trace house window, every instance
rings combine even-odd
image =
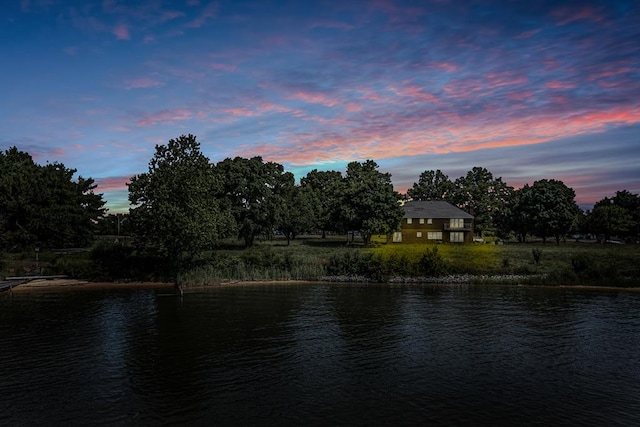
[[[432,224],[432,218],[428,218],[427,222],[428,224]]]
[[[428,232],[427,235],[427,239],[430,240],[442,240],[442,232],[440,231],[438,232]]]
[[[425,223],[425,219],[424,218],[420,218],[419,220],[419,224],[423,224]]]
[[[412,218],[407,218],[407,224],[412,224]]]
[[[422,233],[423,232],[419,231],[416,233],[416,237],[418,238],[421,238],[422,237]]]
[[[460,218],[451,218],[450,221],[450,229],[463,229],[464,227],[464,219]]]
[[[393,235],[392,241],[395,243],[403,242],[402,241],[402,233],[400,232],[394,232]]]
[[[450,242],[459,243],[465,242],[464,241],[464,233],[462,232],[451,232],[450,235]]]

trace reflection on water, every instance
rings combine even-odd
[[[505,424],[640,425],[640,294],[518,287],[287,284],[217,288],[177,297],[148,291],[17,294],[0,298],[0,425],[101,424],[310,424],[394,425],[405,424]]]

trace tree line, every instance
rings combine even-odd
[[[346,232],[358,232],[366,244],[374,234],[387,234],[398,228],[404,212],[398,202],[402,196],[394,191],[390,174],[380,172],[376,163],[371,160],[349,163],[344,177],[340,172],[311,170],[296,186],[293,174],[284,170],[283,166],[274,162],[266,162],[260,157],[244,158],[240,157],[228,158],[214,165],[201,151],[194,135],[184,135],[169,141],[167,145],[158,145],[147,172],[132,177],[129,186],[129,200],[131,204],[129,217],[131,233],[139,246],[146,250],[157,251],[179,265],[190,261],[202,251],[213,248],[220,240],[234,236],[244,241],[246,247],[252,246],[257,236],[280,232],[288,241],[303,232],[314,230]]]
[[[393,190],[390,174],[380,172],[374,160],[349,163],[345,172],[312,170],[296,184],[294,176],[278,163],[265,161],[260,157],[244,158],[235,156],[213,164],[202,152],[194,135],[184,135],[157,147],[146,172],[132,177],[129,186],[130,211],[123,226],[141,250],[153,251],[179,263],[190,259],[228,237],[238,237],[250,248],[257,237],[281,233],[288,241],[305,232],[355,234],[367,244],[374,235],[390,233],[398,229],[403,215],[400,200],[445,200],[475,216],[475,233],[482,234],[490,231],[503,238],[514,236],[523,241],[532,236],[555,239],[559,243],[568,233],[589,232],[609,239],[612,235],[638,239],[640,223],[640,197],[625,190],[596,203],[592,211],[582,212],[575,202],[575,192],[560,180],[543,179],[515,190],[485,168],[475,167],[464,176],[453,180],[439,170],[425,170],[404,196]],[[111,230],[122,223],[121,218],[106,214],[102,194],[95,193],[96,186],[92,178],[74,177],[76,171],[56,162],[42,166],[35,163],[30,155],[14,147],[0,154],[0,249],[9,250],[36,245],[47,247],[78,247],[88,245],[96,232]]]
[[[464,176],[452,181],[440,170],[429,170],[422,173],[419,179],[407,192],[407,197],[418,200],[445,200],[475,216],[475,232],[479,234],[489,230],[506,239],[515,236],[519,242],[525,242],[528,237],[549,238],[554,238],[558,243],[569,234],[591,234],[603,240],[608,240],[613,236],[637,240],[640,235],[640,196],[626,190],[618,191],[613,198],[606,197],[594,204],[593,210],[582,211],[575,201],[575,191],[561,181],[553,179],[540,179],[517,190],[506,184],[500,177],[496,178],[485,168],[475,167]]]

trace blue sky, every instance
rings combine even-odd
[[[126,183],[132,175],[145,172],[156,145],[187,133],[196,134],[205,154],[215,163],[227,157],[260,155],[267,160],[281,163],[299,178],[312,169],[343,171],[348,161],[374,159],[382,171],[391,173],[395,189],[404,193],[424,170],[440,169],[453,180],[476,166],[485,167],[515,188],[539,179],[560,179],[576,191],[578,202],[584,207],[624,189],[640,194],[640,4],[636,1],[470,1],[438,0],[308,1],[19,0],[3,2],[0,29],[0,150],[16,145],[40,163],[59,161],[96,180],[112,212],[127,211]]]

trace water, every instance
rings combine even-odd
[[[217,288],[177,297],[151,291],[90,292],[6,295],[0,298],[0,425],[369,425],[560,425],[640,425],[640,293],[515,287],[288,284]]]

